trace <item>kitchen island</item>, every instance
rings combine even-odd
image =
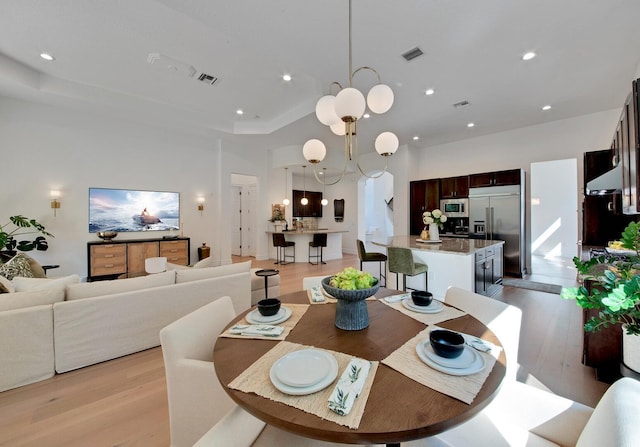
[[[503,248],[504,241],[442,237],[440,242],[422,241],[416,236],[394,236],[394,237],[372,241],[373,244],[382,247],[399,247],[411,249],[415,260],[428,265],[428,284],[429,290],[437,299],[443,299],[448,287],[454,286],[489,296],[494,294],[501,288],[502,280]],[[424,286],[424,279],[421,274],[414,277],[407,277],[407,286],[422,290]],[[390,287],[395,287],[395,274],[388,273],[387,280]]]
[[[327,233],[327,246],[323,250],[323,260],[342,259],[342,233],[346,233],[346,230],[316,229],[318,230],[274,231],[267,231],[268,243],[271,248],[271,254],[270,258],[277,259],[277,251],[273,244],[272,233],[280,233],[284,234],[286,240],[295,242],[295,258],[296,262],[308,262],[309,244],[313,239],[313,235],[319,233]],[[312,255],[315,255],[315,248],[312,248]],[[287,248],[287,253],[291,253],[291,248]]]

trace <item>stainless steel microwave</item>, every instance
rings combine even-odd
[[[440,200],[440,210],[448,217],[454,218],[457,217],[469,217],[469,202],[467,198],[462,198],[458,199],[446,199]]]

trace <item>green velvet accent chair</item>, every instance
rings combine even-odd
[[[380,282],[383,278],[385,283],[380,286],[386,287],[387,283],[386,278],[386,271],[387,255],[382,253],[372,252],[367,252],[363,241],[358,238],[357,242],[359,261],[360,259],[360,269],[362,272],[363,266],[363,262],[379,262],[379,274]],[[381,267],[384,262],[384,269]],[[384,270],[384,274],[382,273]]]
[[[403,276],[403,291],[407,291],[406,280],[406,276],[414,276],[425,273],[425,291],[428,291],[428,267],[426,264],[415,262],[412,251],[408,248],[392,247],[388,247],[387,251],[388,253],[389,271],[396,274],[396,289],[398,289],[398,278],[401,273]]]

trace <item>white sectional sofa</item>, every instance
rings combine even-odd
[[[56,372],[61,373],[122,356],[160,345],[159,332],[163,327],[198,308],[222,296],[229,295],[232,299],[236,313],[251,307],[251,282],[250,261],[216,267],[171,271],[138,278],[82,283],[77,275],[53,279],[13,278],[16,292],[0,294],[0,392],[52,377]]]

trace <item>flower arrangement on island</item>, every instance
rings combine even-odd
[[[423,214],[423,224],[428,225],[433,223],[437,224],[438,228],[443,229],[443,224],[447,221],[447,217],[440,209],[435,209],[431,211],[425,211]]]

